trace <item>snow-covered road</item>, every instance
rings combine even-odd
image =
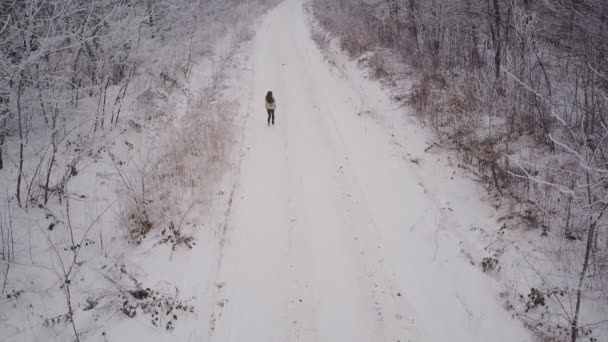
[[[507,313],[496,299],[496,284],[462,255],[463,239],[450,228],[470,223],[461,221],[476,215],[488,217],[487,208],[469,207],[480,201],[468,198],[475,190],[451,191],[463,185],[473,187],[466,181],[443,187],[434,175],[449,173],[431,157],[424,159],[424,136],[413,123],[403,127],[396,137],[387,128],[395,125],[384,119],[393,106],[378,85],[356,74],[346,75],[329,66],[310,37],[310,27],[300,0],[287,0],[266,16],[257,33],[253,54],[254,81],[249,98],[250,109],[243,144],[242,158],[220,262],[218,304],[210,333],[211,341],[429,341],[531,341],[530,337],[521,324]],[[276,126],[267,127],[263,100],[267,90],[272,90],[277,100]],[[469,208],[452,215],[460,207]]]

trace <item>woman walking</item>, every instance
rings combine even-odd
[[[271,122],[273,126],[275,121],[274,117],[274,113],[276,108],[276,102],[273,96],[272,91],[268,91],[265,98],[265,106],[268,113],[268,126],[270,126]]]

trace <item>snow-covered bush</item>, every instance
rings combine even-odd
[[[176,294],[181,291],[170,284],[149,283],[146,279],[158,275],[136,272],[138,281],[131,281],[127,273],[114,272],[111,265],[118,263],[129,269],[142,269],[142,259],[132,260],[134,253],[151,253],[143,248],[167,251],[160,245],[167,243],[173,249],[193,247],[197,228],[188,215],[193,211],[204,212],[210,208],[210,192],[225,170],[226,157],[233,143],[234,109],[232,103],[221,96],[226,70],[231,67],[231,55],[239,44],[253,36],[252,22],[277,1],[196,0],[99,1],[27,0],[0,4],[0,229],[0,291],[11,298],[0,303],[0,340],[87,340],[102,328],[99,323],[117,315],[126,315],[138,321],[144,315],[155,325],[170,331],[178,326],[173,314],[156,315],[156,311],[196,311],[192,303]]]

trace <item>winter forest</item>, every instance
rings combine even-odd
[[[243,341],[608,341],[608,1],[597,0],[0,0],[0,341]],[[277,126],[267,126],[263,98],[270,89],[277,98]]]
[[[542,287],[530,293],[535,297],[543,293],[556,309],[542,317],[525,317],[532,330],[546,330],[546,320],[563,320],[561,328],[574,342],[597,322],[580,322],[580,310],[585,300],[606,302],[608,249],[608,232],[606,224],[608,159],[605,154],[608,132],[605,115],[608,103],[608,3],[600,0],[531,1],[422,1],[410,0],[376,2],[319,1],[314,10],[323,26],[342,37],[341,46],[353,56],[375,50],[368,63],[374,74],[388,82],[394,82],[408,72],[416,75],[416,82],[410,94],[402,99],[414,108],[416,114],[433,129],[438,147],[457,150],[461,160],[508,208],[513,229],[533,229],[543,238],[538,242],[549,254],[558,274],[544,274],[542,265],[537,266]],[[495,267],[495,259],[490,259],[487,267]],[[403,64],[390,63],[395,58]]]

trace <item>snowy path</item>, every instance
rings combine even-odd
[[[365,115],[366,110],[377,110],[387,99],[370,103],[368,99],[384,95],[370,84],[369,92],[357,84],[331,70],[311,39],[306,17],[300,0],[287,0],[267,15],[258,32],[253,56],[254,82],[250,96],[250,113],[245,134],[242,160],[220,264],[218,304],[209,339],[215,341],[525,341],[531,340],[520,323],[512,319],[496,300],[494,283],[460,255],[459,237],[445,230],[455,223],[430,190],[435,186],[427,183],[435,165],[410,163],[395,151],[399,148],[380,124]],[[274,91],[278,106],[276,127],[266,127],[263,97],[269,88]],[[410,147],[417,152],[423,144],[422,138]]]

